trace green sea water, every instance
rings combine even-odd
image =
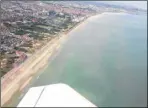
[[[82,27],[77,30],[71,32],[67,41],[62,47],[61,51],[59,53],[52,61],[44,71],[33,81],[32,86],[38,86],[59,83],[64,83],[69,85],[86,98],[96,105],[100,107],[124,107],[146,106],[147,104],[147,17],[140,15],[130,15],[126,14],[122,15],[114,14],[109,14],[99,18],[99,17],[93,20],[88,20]]]

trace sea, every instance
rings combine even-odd
[[[31,87],[53,84],[62,83],[68,84],[70,86],[83,96],[94,104],[99,107],[147,107],[147,16],[145,15],[118,14],[109,13],[111,14],[98,15],[98,17],[93,18],[89,19],[84,23],[77,29],[70,32],[67,41],[62,45],[60,50],[54,59],[50,60],[50,61],[46,68],[40,72],[40,74],[36,75],[30,86]]]

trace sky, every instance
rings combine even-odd
[[[133,6],[138,8],[147,9],[147,1],[103,1],[103,2],[115,4],[123,5],[127,5],[130,6],[128,5]]]

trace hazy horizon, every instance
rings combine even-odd
[[[106,3],[118,5],[122,5],[133,6],[139,8],[148,10],[147,9],[147,1],[102,1],[100,2]],[[95,2],[99,2],[101,1],[97,1]]]

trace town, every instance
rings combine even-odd
[[[22,63],[31,55],[38,49],[42,47],[44,45],[49,41],[62,32],[63,32],[69,29],[75,25],[80,22],[85,18],[95,13],[95,11],[91,10],[84,9],[78,8],[72,8],[74,7],[68,8],[60,4],[48,3],[44,3],[39,1],[35,2],[22,2],[13,1],[9,2],[2,2],[1,9],[2,7],[1,28],[0,27],[1,34],[0,38],[1,42],[0,50],[1,54],[1,62],[0,60],[1,66],[0,68],[1,72],[1,77],[6,73],[12,69],[18,66]]]
[[[87,4],[83,4],[79,2],[63,1],[26,1],[2,1],[1,6],[1,16],[0,29],[1,33],[0,40],[1,44],[0,49],[1,56],[0,54],[0,62],[1,66],[0,69],[1,77],[3,76],[12,69],[19,66],[21,64],[30,56],[37,50],[39,49],[52,39],[55,37],[60,35],[60,33],[67,31],[82,21],[90,16],[101,13],[105,12],[103,11],[124,12],[128,10],[114,8],[112,7],[103,7],[105,6],[100,7],[93,5]]]

